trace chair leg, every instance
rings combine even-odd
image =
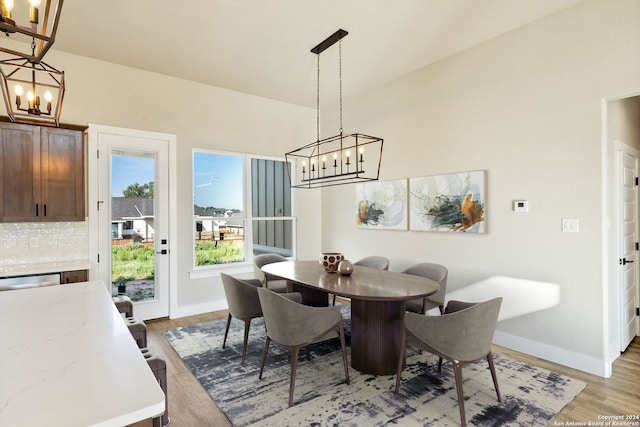
[[[490,352],[487,356],[487,358],[492,376],[493,381],[497,396],[498,401],[500,402],[502,401],[500,392],[497,379],[492,353]]]
[[[457,392],[459,404],[459,409],[461,421],[461,427],[466,427],[466,421],[464,403],[464,398],[462,376],[462,366],[456,361],[452,361],[453,365]]]
[[[336,300],[336,296],[337,295],[333,294],[333,300],[332,305],[335,306]]]
[[[245,323],[244,330],[244,334],[243,347],[242,352],[241,365],[244,365],[245,363],[246,354],[248,341],[249,332],[251,319],[247,319],[243,322]]]
[[[289,407],[293,405],[293,398],[297,365],[299,349],[298,347],[293,347],[295,348],[291,348],[291,369],[290,380],[289,397],[289,401],[288,405]]]
[[[438,366],[438,374],[441,374],[441,371],[443,362],[443,358],[441,357],[439,357]]]
[[[226,342],[230,325],[231,320],[232,318],[232,316],[229,312],[228,316],[226,326],[223,343],[222,348],[224,349],[226,345]]]
[[[261,363],[261,365],[259,375],[259,379],[261,379],[266,360],[266,358],[268,350],[270,343],[270,339],[268,335],[267,334],[265,341]]]
[[[401,333],[400,348],[401,349],[398,362],[396,379],[395,394],[398,394],[401,378],[401,374],[404,360],[406,351],[406,330],[404,326]]]
[[[349,385],[350,383],[346,350],[346,346],[344,332],[343,320],[341,318],[338,326],[340,339],[341,343],[343,363],[345,372],[346,384]]]

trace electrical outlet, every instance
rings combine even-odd
[[[579,232],[579,220],[577,219],[562,219],[562,231],[565,232]]]

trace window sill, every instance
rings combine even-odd
[[[253,275],[254,269],[252,264],[242,263],[236,264],[223,264],[195,269],[189,272],[189,279],[197,279],[215,277],[219,277],[221,272],[232,275],[237,275],[249,273]]]

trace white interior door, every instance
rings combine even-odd
[[[96,205],[98,221],[99,278],[104,282],[113,295],[127,294],[134,303],[134,315],[144,320],[169,316],[169,263],[169,141],[174,136],[126,129],[101,127],[94,134],[97,141],[97,154],[98,184]]]
[[[638,304],[638,202],[638,186],[636,182],[638,175],[638,159],[634,154],[626,151],[619,151],[620,157],[621,215],[620,221],[621,227],[620,270],[621,286],[620,323],[621,327],[620,336],[620,352],[624,351],[638,333],[639,323],[636,311]]]

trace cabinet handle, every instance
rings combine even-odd
[[[36,204],[36,212],[35,210],[36,217],[39,216],[39,204]]]
[[[45,204],[43,204],[43,216],[47,217],[45,216],[47,216],[46,210],[47,212],[47,205]]]

